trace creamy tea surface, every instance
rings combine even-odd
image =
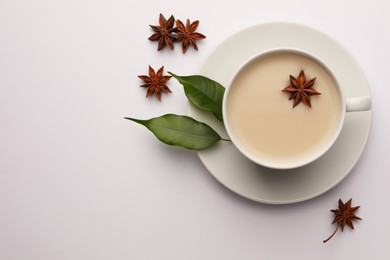
[[[231,130],[241,144],[251,153],[272,162],[291,162],[306,158],[324,147],[337,129],[340,120],[341,100],[335,83],[325,68],[312,59],[301,54],[290,52],[275,52],[254,59],[241,70],[232,83],[227,101],[227,116]],[[313,88],[322,94],[311,98],[311,108],[302,102],[293,108],[293,100],[288,100],[290,94],[280,91],[290,84],[289,74],[297,78],[301,70],[305,72],[307,81],[315,77],[317,77]]]

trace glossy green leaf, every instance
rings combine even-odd
[[[165,115],[147,120],[141,120],[128,117],[124,118],[145,126],[161,141],[169,145],[179,146],[187,149],[198,150],[206,148],[221,140],[221,138],[218,133],[214,131],[211,127],[190,117],[171,114],[167,114]]]
[[[218,120],[223,121],[222,110],[222,103],[225,89],[222,85],[215,81],[201,75],[181,76],[176,75],[170,72],[167,72],[179,81],[179,83],[183,85],[185,93],[190,102],[198,108],[212,112]]]

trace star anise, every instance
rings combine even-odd
[[[187,19],[185,27],[182,21],[178,20],[176,21],[176,25],[178,30],[177,34],[178,36],[178,40],[182,41],[182,50],[184,54],[186,52],[189,45],[193,46],[194,50],[198,50],[197,44],[196,41],[197,40],[205,39],[207,37],[202,34],[195,32],[199,24],[198,20],[192,23],[191,24],[189,19]]]
[[[306,82],[306,79],[304,71],[302,70],[299,75],[297,79],[294,77],[290,75],[290,83],[292,84],[286,87],[282,90],[284,92],[291,93],[289,100],[294,99],[294,102],[293,107],[297,106],[301,101],[302,101],[311,108],[311,104],[310,97],[312,95],[318,95],[322,94],[318,92],[312,88],[316,79],[316,78],[311,79],[311,80]]]
[[[155,94],[160,102],[161,100],[161,92],[167,92],[172,93],[172,91],[164,84],[173,76],[163,76],[164,65],[156,73],[154,69],[150,66],[149,67],[149,76],[145,75],[139,75],[138,77],[146,83],[146,84],[141,85],[140,87],[145,87],[149,88],[147,90],[146,97],[148,97],[152,94],[155,93]]]
[[[332,224],[336,223],[336,228],[332,235],[327,239],[322,242],[325,243],[331,239],[335,234],[338,231],[339,225],[341,228],[342,233],[346,224],[347,225],[352,229],[354,229],[354,227],[352,221],[355,220],[362,220],[361,218],[355,215],[355,213],[360,207],[361,206],[351,207],[352,199],[350,199],[344,204],[340,198],[338,202],[339,206],[339,209],[335,209],[331,210],[335,215],[334,219],[332,223]]]
[[[173,42],[173,41],[177,39],[177,35],[172,34],[177,31],[177,27],[173,27],[175,23],[175,19],[171,14],[171,16],[167,21],[165,18],[162,14],[160,14],[159,19],[159,26],[157,25],[150,25],[150,26],[155,33],[151,35],[148,39],[152,41],[158,41],[158,46],[157,50],[159,51],[165,47],[166,45],[173,50],[174,49]]]

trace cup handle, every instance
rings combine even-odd
[[[346,99],[346,112],[353,112],[362,111],[366,111],[371,109],[371,98],[366,96],[365,97],[361,97],[351,98]]]

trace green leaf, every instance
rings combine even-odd
[[[143,120],[126,117],[124,118],[145,126],[162,142],[170,145],[179,146],[187,149],[198,150],[206,148],[221,140],[221,138],[218,133],[214,131],[211,127],[204,123],[197,121],[191,117],[172,114],[167,114],[165,115],[147,120]]]
[[[167,72],[179,81],[179,83],[183,85],[185,93],[190,102],[198,108],[212,112],[218,120],[223,121],[222,110],[222,103],[225,89],[222,85],[215,81],[201,75],[181,76],[176,75],[170,72]]]

